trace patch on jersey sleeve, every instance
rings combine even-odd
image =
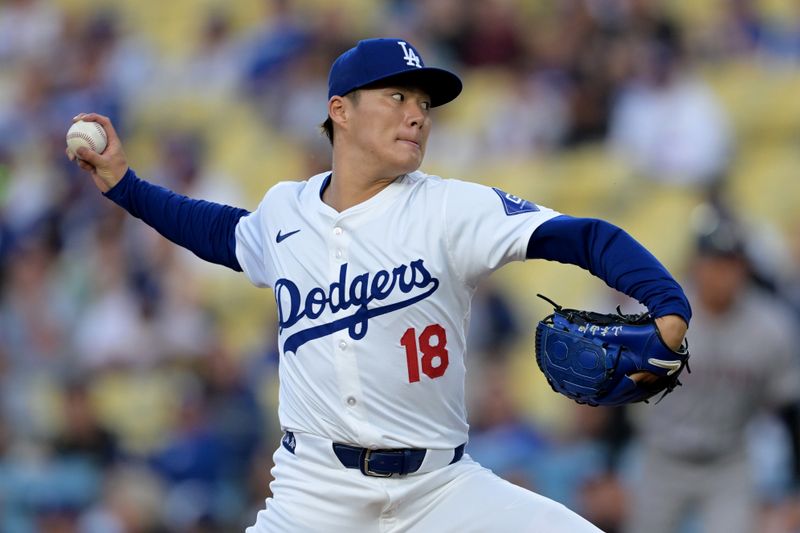
[[[497,193],[501,200],[505,211],[508,216],[529,212],[539,211],[539,207],[531,202],[514,195],[505,192],[497,188],[491,188]]]

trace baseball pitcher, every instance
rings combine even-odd
[[[329,73],[328,116],[322,127],[333,145],[332,169],[302,181],[286,181],[269,189],[255,212],[184,197],[138,178],[130,167],[111,122],[100,114],[79,114],[75,120],[96,121],[108,132],[108,146],[101,155],[84,148],[69,156],[90,173],[103,194],[175,242],[204,259],[243,272],[254,285],[273,289],[279,315],[280,377],[279,418],[285,434],[274,455],[272,495],[247,532],[487,532],[491,531],[590,532],[598,529],[562,505],[502,480],[464,454],[468,431],[464,399],[466,336],[472,294],[482,278],[510,261],[539,258],[578,265],[647,306],[660,342],[676,351],[681,346],[692,311],[681,287],[654,257],[622,230],[600,220],[572,218],[495,188],[419,172],[432,124],[432,109],[456,99],[463,86],[458,76],[446,70],[426,66],[418,50],[405,39],[370,39],[359,43],[336,59]]]

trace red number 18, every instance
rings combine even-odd
[[[417,343],[416,329],[412,328],[407,329],[401,338],[400,343],[405,347],[408,371],[409,383],[420,381],[420,362],[423,373],[431,379],[441,377],[445,372],[449,363],[448,352],[446,348],[447,339],[445,330],[440,324],[433,324],[426,327],[419,336],[419,343]],[[420,359],[418,352],[418,346],[423,355]]]

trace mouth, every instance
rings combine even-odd
[[[415,147],[419,150],[421,148],[419,143],[416,141],[409,139],[405,139],[399,138],[398,141]]]

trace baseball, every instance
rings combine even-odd
[[[81,120],[74,123],[69,129],[66,136],[67,149],[74,155],[77,156],[77,149],[81,147],[86,147],[98,153],[102,153],[105,149],[107,145],[107,136],[105,131],[99,123],[95,122],[90,122]]]

